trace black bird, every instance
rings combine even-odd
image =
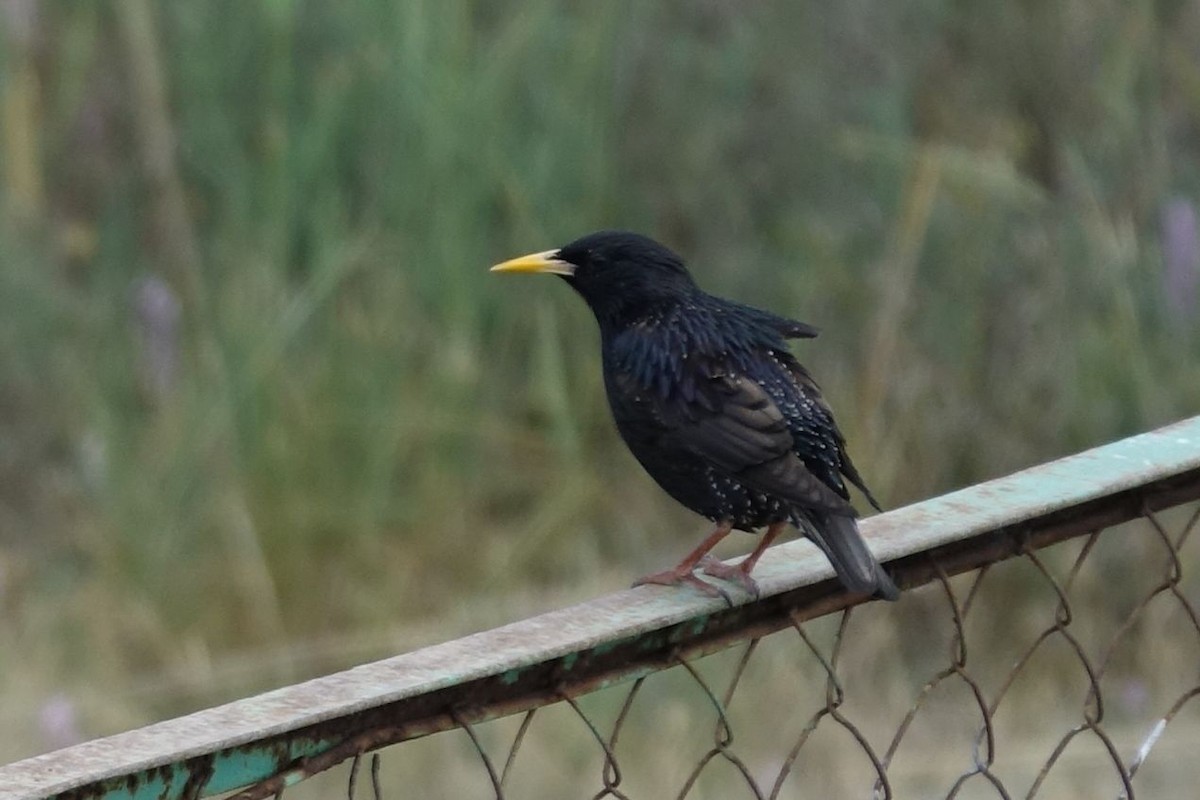
[[[560,275],[591,306],[600,327],[604,384],[618,431],[643,468],[676,500],[717,524],[716,529],[674,568],[644,577],[636,583],[689,584],[708,594],[725,594],[693,574],[697,566],[706,574],[737,582],[757,595],[751,571],[765,549],[789,523],[801,529],[825,552],[847,590],[895,600],[899,591],[861,538],[843,475],[879,508],[847,454],[844,440],[814,379],[789,351],[786,339],[815,337],[818,330],[806,324],[707,294],[699,289],[677,254],[643,235],[608,230],[586,236],[560,248],[509,260],[491,268],[500,272],[540,272]],[[752,553],[733,567],[707,555],[733,528],[751,532],[765,525],[768,529]]]

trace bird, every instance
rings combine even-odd
[[[798,528],[824,552],[847,591],[895,600],[900,591],[860,536],[846,481],[858,488],[874,508],[882,510],[847,453],[845,440],[815,380],[791,352],[787,340],[816,338],[816,327],[701,291],[679,255],[645,235],[623,231],[598,231],[556,248],[501,262],[490,269],[500,273],[545,273],[560,276],[588,304],[599,326],[604,384],[616,429],[640,465],[673,499],[716,524],[712,532],[674,567],[642,577],[635,584],[689,585],[710,596],[730,596],[695,572],[737,584],[757,598],[759,591],[751,572],[764,552],[789,525]],[[709,551],[734,529],[750,532],[767,528],[751,553],[735,565],[718,561]]]

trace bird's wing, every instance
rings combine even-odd
[[[794,441],[783,414],[761,385],[749,378],[717,371],[697,381],[691,398],[663,397],[654,393],[639,393],[641,401],[647,404],[658,429],[658,446],[686,452],[702,459],[717,471],[734,478],[749,488],[783,499],[802,507],[842,515],[855,514],[849,503],[816,477],[793,451]],[[623,388],[636,392],[631,380]]]
[[[837,457],[837,469],[843,474],[860,490],[875,509],[881,511],[881,507],[866,485],[847,453],[845,439],[834,420],[833,414],[818,385],[808,371],[788,351],[776,351],[775,356],[777,362],[787,370],[797,390],[814,404],[816,414],[820,417],[818,426],[831,440],[828,444]]]
[[[778,316],[776,326],[778,331],[786,338],[814,338],[818,336],[820,331],[816,327],[800,321],[781,317]]]
[[[714,303],[730,311],[740,317],[765,326],[786,339],[805,338],[816,338],[820,332],[818,328],[805,322],[781,316],[765,310],[720,298],[710,298]]]

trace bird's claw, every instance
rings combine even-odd
[[[743,568],[741,563],[734,565],[728,564],[712,556],[706,556],[700,563],[701,573],[739,585],[752,597],[757,600],[760,596],[760,589],[755,579]]]
[[[689,585],[705,595],[712,598],[721,597],[730,608],[734,605],[733,600],[727,591],[720,587],[705,581],[690,571],[682,572],[675,570],[668,570],[641,577],[633,583],[634,587],[649,584],[671,586]]]

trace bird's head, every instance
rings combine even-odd
[[[491,271],[521,273],[549,273],[561,276],[584,298],[602,324],[632,320],[654,310],[680,301],[698,290],[680,257],[664,246],[647,237],[631,232],[605,231],[585,236],[560,248],[527,255],[492,266]]]

